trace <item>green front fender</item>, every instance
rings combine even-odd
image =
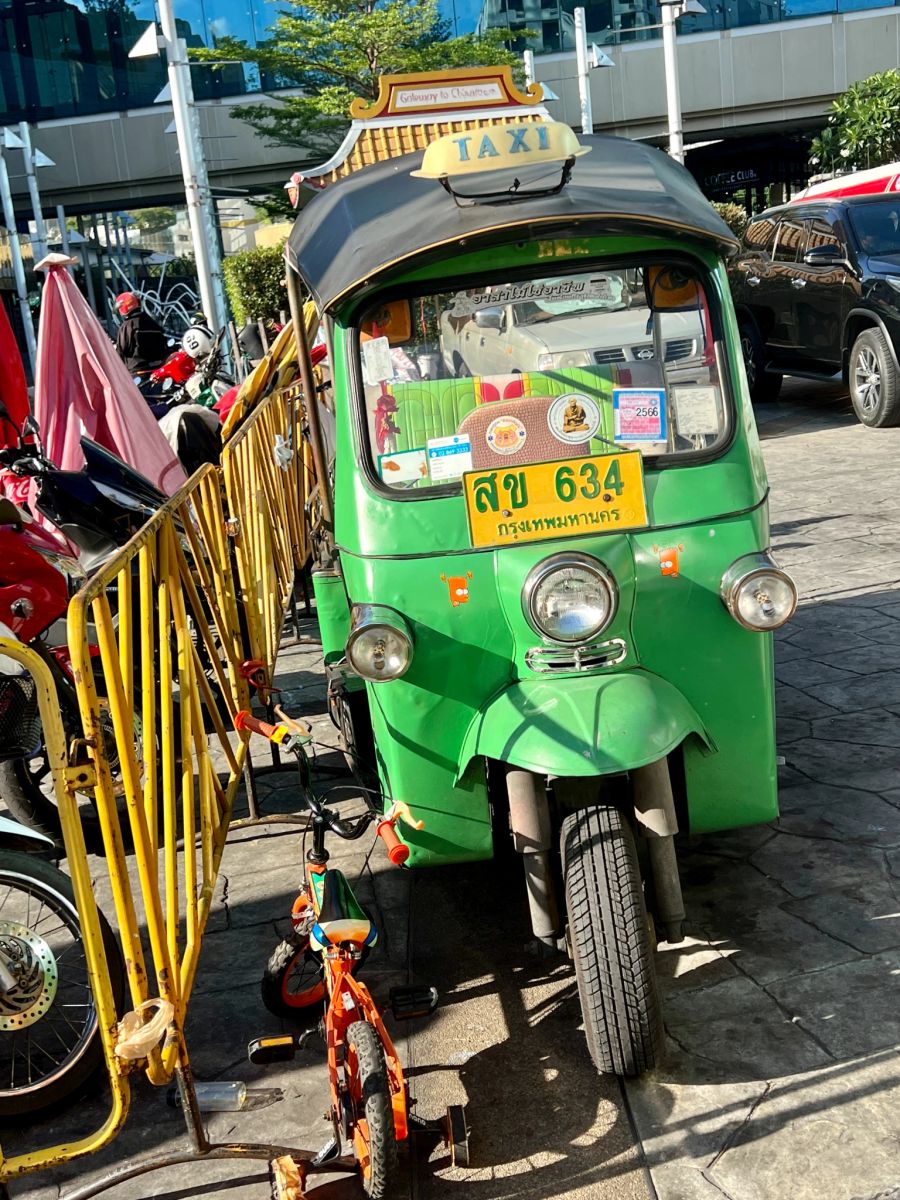
[[[695,710],[674,685],[642,668],[611,675],[521,680],[495,695],[476,715],[468,728],[459,758],[457,781],[475,756],[490,758],[538,773],[565,777],[592,776],[626,771],[660,760],[693,733],[710,749],[713,743]]]

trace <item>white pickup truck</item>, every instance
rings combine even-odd
[[[637,287],[632,271],[530,284],[501,285],[478,292],[458,292],[440,316],[441,351],[446,369],[452,376],[504,374],[612,364],[653,364],[661,356],[666,364],[699,357],[704,351],[704,323],[699,311],[657,313],[654,319],[659,327],[654,331],[642,286]]]

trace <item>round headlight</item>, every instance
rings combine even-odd
[[[732,617],[747,629],[758,631],[774,630],[786,623],[796,610],[798,599],[796,587],[789,575],[778,567],[768,555],[753,555],[737,560],[723,576],[721,591],[722,598]]]
[[[534,567],[526,579],[523,591],[523,606],[526,617],[533,628],[547,639],[564,644],[582,643],[601,633],[612,621],[617,606],[617,589],[612,575],[601,563],[586,555],[569,553],[551,557]]]
[[[412,639],[404,621],[399,615],[376,606],[362,606],[353,610],[350,635],[346,647],[347,658],[354,671],[364,678],[373,681],[389,681],[401,677],[408,669],[412,656]]]

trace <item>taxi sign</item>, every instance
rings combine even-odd
[[[563,123],[546,121],[532,121],[517,123],[498,123],[446,135],[429,144],[425,151],[421,168],[410,172],[412,176],[433,179],[507,169],[518,169],[543,163],[563,162],[589,153],[590,147],[582,146],[571,128]]]

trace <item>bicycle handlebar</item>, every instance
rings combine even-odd
[[[392,864],[399,866],[408,860],[410,851],[408,846],[401,842],[394,829],[392,822],[387,820],[380,820],[376,828],[377,834],[385,844],[388,856]]]
[[[262,721],[256,718],[248,710],[241,710],[235,714],[234,721],[235,728],[239,731],[246,729],[261,735],[271,740],[277,732],[278,727]]]

